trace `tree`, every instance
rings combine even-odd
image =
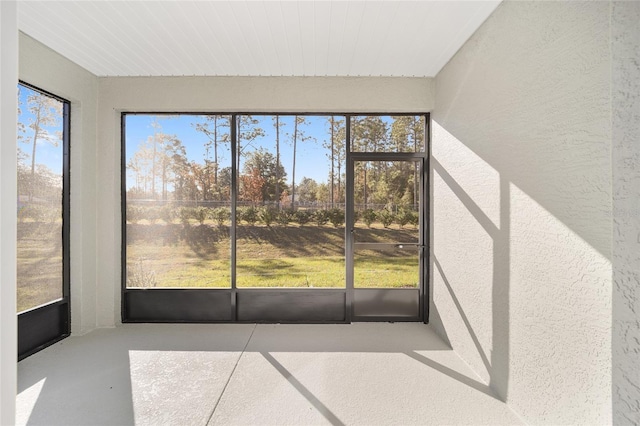
[[[194,161],[189,164],[198,190],[198,199],[200,200],[207,201],[212,199],[213,182],[212,177],[212,168],[210,164],[200,164]]]
[[[325,183],[320,183],[317,185],[316,196],[316,200],[323,203],[326,203],[330,202],[330,195],[329,186]]]
[[[254,205],[264,201],[264,193],[265,181],[264,177],[260,174],[260,170],[256,166],[252,165],[247,166],[245,163],[246,174],[240,176],[243,198],[254,203]]]
[[[400,116],[398,117],[393,117],[393,121],[391,131],[391,139],[395,145],[398,152],[417,152],[424,149],[425,123],[424,116]],[[419,184],[418,167],[411,166],[413,174],[413,203],[417,205],[418,201]]]
[[[295,179],[296,163],[297,147],[297,143],[299,139],[303,144],[306,140],[314,140],[314,138],[310,136],[306,136],[302,126],[308,124],[307,119],[303,116],[299,116],[295,115],[294,118],[294,130],[290,137],[292,142],[293,150],[292,178],[291,193],[291,208],[295,210],[295,186],[296,188]]]
[[[337,193],[339,198],[341,183],[341,168],[346,156],[345,149],[345,132],[344,119],[336,119],[334,115],[327,118],[327,124],[329,125],[330,139],[328,143],[326,140],[323,146],[329,150],[328,155],[331,161],[331,169],[329,178],[330,198],[331,206],[333,209],[336,200],[335,181],[336,176],[335,169],[338,168],[337,177]]]
[[[168,200],[168,185],[175,180],[177,175],[188,173],[185,148],[176,135],[169,135],[158,131],[159,127],[155,122],[154,134],[148,137],[146,141],[142,143],[127,164],[128,169],[134,173],[137,187],[150,198],[156,199],[159,194],[162,200]],[[160,186],[160,195],[156,189],[158,182]]]
[[[230,141],[230,135],[228,131],[223,130],[230,127],[230,116],[222,115],[209,115],[205,117],[204,122],[192,124],[196,130],[203,133],[208,139],[204,146],[205,147],[204,160],[207,167],[207,174],[213,168],[213,191],[218,199],[220,196],[218,185],[219,160],[221,157],[218,152],[219,144],[222,143],[228,144]],[[213,160],[210,158],[212,148],[213,150]]]
[[[135,177],[135,189],[134,193],[139,194],[140,192],[145,193],[142,189],[143,171],[143,167],[140,163],[141,159],[137,156],[135,154],[127,164],[127,171],[132,172]]]
[[[32,175],[29,167],[19,162],[17,168],[17,174],[18,194],[27,194],[32,191],[33,196],[41,200],[46,200],[54,204],[60,204],[62,195],[62,180],[60,175],[55,173],[42,163],[36,164],[35,173]]]
[[[17,110],[17,115],[18,119],[17,124],[17,141],[25,142],[26,127],[24,122],[22,120],[22,112],[23,102],[21,94],[21,85],[18,85],[17,92],[18,101]],[[22,163],[23,161],[27,160],[28,156],[18,145],[17,150],[18,164]]]
[[[361,152],[384,152],[389,150],[389,142],[387,125],[380,116],[363,116],[352,118],[352,147],[354,151]],[[363,162],[358,166],[358,171],[361,175],[360,181],[362,185],[362,201],[366,210],[369,199],[369,183],[368,179],[369,165],[367,162]],[[388,167],[386,162],[372,162],[372,179],[375,185],[381,173],[387,171]]]
[[[270,201],[277,202],[281,199],[281,190],[286,188],[286,184],[285,179],[287,174],[282,164],[278,164],[275,157],[270,153],[261,147],[260,149],[247,153],[247,157],[244,166],[244,176],[251,176],[258,175],[262,178],[261,195],[260,202]],[[243,187],[243,192],[247,189]]]
[[[192,164],[186,159],[186,152],[182,146],[182,150],[178,151],[173,155],[171,165],[170,165],[173,176],[173,186],[174,190],[173,195],[173,200],[196,200],[198,197],[198,192],[197,187],[192,169]]]
[[[219,184],[221,199],[227,201],[231,200],[232,173],[231,167],[225,167],[220,170],[219,175]]]
[[[258,125],[260,121],[249,115],[239,115],[237,122],[237,167],[238,173],[241,169],[241,157],[246,156],[249,151],[249,148],[255,148],[253,142],[256,138],[265,136],[264,130],[256,125]]]
[[[140,143],[136,151],[127,163],[127,171],[135,180],[136,191],[131,191],[136,197],[168,200],[171,186],[173,186],[173,195],[175,199],[194,196],[192,184],[191,191],[187,191],[188,181],[193,179],[191,167],[186,157],[186,150],[180,139],[175,135],[171,135],[161,132],[162,128],[159,122],[159,117],[154,117],[152,122],[153,134],[148,136],[146,140]]]
[[[274,122],[274,126],[276,133],[276,164],[280,164],[280,127],[284,125],[284,123],[281,123],[279,115],[276,115],[271,118]],[[276,168],[276,184],[275,193],[280,195],[280,190],[279,183],[280,181],[279,168]],[[279,208],[280,204],[280,200],[278,198],[277,203]]]
[[[174,165],[183,161],[186,161],[186,151],[181,141],[174,135],[162,135],[161,167],[161,178],[162,200],[166,201],[168,198],[168,184],[174,181],[176,168]]]
[[[304,177],[298,186],[298,197],[300,202],[311,203],[317,201],[318,183],[313,179],[306,177]]]
[[[25,134],[27,132],[24,126],[18,126],[19,138],[23,143],[31,143],[31,158],[30,181],[28,193],[29,201],[32,201],[36,170],[36,161],[37,145],[42,142],[49,143],[56,148],[62,139],[62,130],[57,130],[60,126],[61,122],[63,106],[62,102],[34,91],[27,96],[27,105],[29,113],[33,116],[28,119],[28,127],[32,133],[30,137]]]

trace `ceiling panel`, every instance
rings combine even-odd
[[[439,71],[498,5],[499,1],[166,1],[39,1],[23,0],[18,2],[18,22],[20,30],[99,76],[171,76],[194,75],[225,76],[401,76],[432,77]]]

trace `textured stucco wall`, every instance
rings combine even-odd
[[[96,238],[96,118],[98,78],[92,74],[27,35],[20,33],[19,42],[19,79],[71,101],[70,178],[71,228],[70,232],[71,288],[71,317],[72,333],[76,334],[88,331],[96,327]]]
[[[602,424],[611,423],[611,207],[610,4],[606,2],[507,2],[502,4],[436,77],[436,105],[433,115],[433,288],[432,323],[451,343],[454,349],[524,420],[533,424]]]
[[[612,336],[613,376],[613,424],[640,424],[640,2],[614,2],[612,9],[612,60],[613,200],[614,219],[613,226],[613,313]]]
[[[0,1],[0,8],[0,425],[12,425],[15,421],[15,410],[17,350],[16,283],[16,206],[15,201],[17,196],[16,167],[16,131],[17,107],[16,86],[18,78],[17,64],[18,56],[17,5],[15,1]]]
[[[100,184],[98,188],[98,256],[100,260],[97,271],[99,281],[97,297],[101,302],[98,308],[98,326],[110,326],[120,322],[120,228],[120,111],[251,112],[427,112],[434,108],[434,79],[416,78],[374,78],[308,77],[133,77],[129,78],[99,78],[98,137],[99,142],[97,171]]]

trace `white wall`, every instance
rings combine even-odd
[[[612,56],[613,194],[613,325],[612,332],[613,348],[613,420],[615,424],[640,424],[640,136],[640,2],[613,2],[612,17]]]
[[[17,80],[18,37],[17,24],[17,6],[15,1],[0,1],[0,425],[13,425],[15,420],[15,411],[17,348],[16,287],[16,204],[17,195],[16,164]]]
[[[98,298],[100,302],[98,314],[98,326],[111,326],[120,322],[120,258],[121,248],[120,175],[120,112],[161,111],[222,112],[428,112],[434,107],[433,79],[410,78],[264,77],[141,77],[137,78],[100,78],[98,116],[99,114],[98,187],[98,260]]]
[[[610,4],[606,2],[506,2],[502,4],[436,77],[436,105],[433,115],[433,288],[432,323],[450,341],[454,349],[524,420],[533,424],[606,424],[611,422],[611,207]]]
[[[100,304],[96,298],[96,144],[96,117],[98,81],[97,77],[27,35],[20,33],[19,42],[19,79],[71,101],[70,178],[71,228],[70,232],[71,288],[71,316],[72,334],[84,333],[96,327],[96,304]]]

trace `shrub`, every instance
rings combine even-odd
[[[134,267],[127,268],[127,287],[157,287],[157,280],[154,271],[147,272],[143,267],[142,261],[140,259]]]
[[[338,208],[334,208],[329,210],[329,219],[333,226],[337,228],[345,223],[345,214],[343,210]]]
[[[396,220],[400,227],[408,224],[412,225],[416,227],[419,225],[419,215],[416,211],[409,209],[401,209],[398,213]]]
[[[47,210],[48,209],[43,206],[39,205],[34,205],[30,207],[30,212],[32,220],[40,222],[44,222],[48,220],[47,219],[48,214]]]
[[[146,219],[149,223],[153,224],[156,223],[160,216],[160,213],[156,207],[143,207],[142,210],[143,219]]]
[[[301,226],[303,226],[311,221],[313,217],[313,213],[311,211],[305,210],[298,210],[294,212],[293,217],[294,221],[298,223]]]
[[[220,226],[224,226],[225,222],[230,221],[231,217],[231,212],[229,208],[225,207],[220,207],[212,210],[210,214],[211,219],[212,219]]]
[[[170,205],[166,205],[161,208],[159,213],[160,219],[164,221],[167,225],[168,224],[172,223],[176,216],[176,211],[174,207]]]
[[[62,218],[62,209],[59,207],[55,207],[49,206],[47,207],[42,207],[40,208],[45,210],[42,212],[42,216],[45,221],[51,224],[55,223],[56,222]]]
[[[270,227],[272,223],[276,221],[278,213],[279,212],[275,209],[271,207],[263,207],[260,212],[260,219],[266,226]]]
[[[328,210],[317,210],[314,214],[314,219],[317,225],[320,226],[324,225],[328,222],[330,218],[330,214]]]
[[[279,225],[286,226],[288,225],[291,220],[293,216],[293,212],[289,210],[283,209],[278,212],[276,217],[276,221]]]
[[[411,211],[405,209],[401,209],[396,216],[395,219],[400,228],[403,228],[406,224],[410,223],[411,217]]]
[[[181,207],[179,211],[179,215],[181,223],[185,224],[183,225],[188,225],[190,220],[194,215],[194,209],[189,207]]]
[[[202,225],[203,225],[205,221],[210,215],[210,208],[200,206],[193,209],[193,218],[197,220],[201,226]]]
[[[250,225],[254,225],[259,219],[259,214],[258,210],[254,207],[249,207],[245,209],[244,209],[241,214],[241,218]]]
[[[388,210],[385,209],[378,212],[377,215],[378,220],[382,223],[384,228],[389,228],[389,226],[393,223],[395,218],[393,213]]]
[[[127,206],[126,213],[126,219],[131,223],[135,224],[140,220],[143,218],[143,213],[141,208],[137,206]]]
[[[419,225],[419,216],[418,212],[413,211],[409,211],[409,216],[410,218],[409,223],[415,227],[417,228]]]
[[[353,218],[354,224],[358,222],[361,218],[362,212],[360,211],[354,211],[353,216]]]
[[[372,224],[376,219],[376,212],[372,209],[366,209],[362,214],[362,218],[367,227],[370,228]]]

